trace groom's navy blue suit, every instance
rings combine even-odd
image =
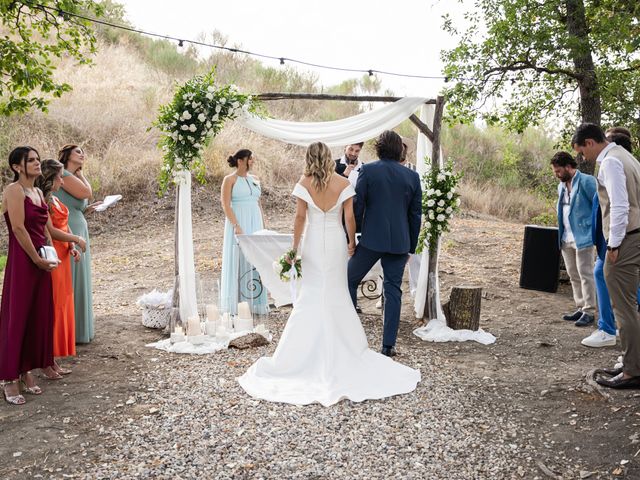
[[[354,255],[349,259],[348,272],[349,290],[355,307],[358,285],[377,261],[381,260],[384,276],[383,288],[385,296],[383,346],[395,346],[399,323],[402,291],[401,284],[408,253],[415,253],[421,222],[421,203],[422,195],[419,175],[414,171],[393,160],[382,159],[362,166],[357,180],[354,210],[357,225],[360,225],[362,234]]]

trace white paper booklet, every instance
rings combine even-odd
[[[97,212],[103,211],[110,207],[114,205],[120,200],[122,199],[122,195],[109,195],[104,198],[103,203],[95,208],[95,211],[99,211]]]

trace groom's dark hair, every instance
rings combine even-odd
[[[402,139],[396,132],[389,130],[385,130],[378,138],[375,144],[375,148],[378,158],[391,160],[400,161],[402,155],[403,147]]]

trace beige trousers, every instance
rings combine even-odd
[[[594,272],[595,255],[593,246],[577,250],[574,242],[563,243],[561,251],[563,256],[564,261],[572,286],[574,300],[577,308],[583,312],[593,316],[595,314],[596,300]]]
[[[619,248],[617,262],[611,263],[607,257],[604,266],[604,273],[612,304],[616,322],[619,327],[623,356],[624,372],[632,376],[640,376],[640,319],[637,304],[637,292],[640,281],[640,232],[625,237]]]

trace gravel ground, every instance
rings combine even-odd
[[[108,414],[120,415],[120,421],[101,431],[102,445],[97,448],[98,460],[88,468],[85,464],[76,473],[83,478],[400,478],[408,479],[435,478],[461,479],[480,478],[535,478],[536,451],[528,442],[528,427],[517,421],[517,408],[505,406],[498,412],[484,407],[483,396],[495,386],[487,376],[485,393],[477,388],[477,378],[452,377],[451,372],[439,368],[437,356],[428,345],[409,337],[411,326],[407,324],[401,341],[399,361],[421,370],[423,379],[414,393],[384,400],[359,403],[344,401],[327,409],[319,405],[297,406],[254,400],[241,389],[235,379],[258,357],[272,352],[276,344],[252,350],[230,351],[204,357],[166,354],[160,351],[149,361],[160,366],[136,380],[140,389]],[[371,345],[379,344],[379,319],[372,316],[365,323]],[[278,339],[286,318],[284,311],[270,324]]]
[[[440,273],[444,301],[453,285],[477,285],[483,288],[481,327],[499,337],[495,345],[485,346],[473,342],[436,344],[423,342],[412,334],[411,300],[406,295],[398,343],[399,361],[422,371],[422,381],[414,393],[384,400],[355,403],[345,401],[328,408],[315,405],[301,407],[257,401],[247,396],[235,381],[258,357],[272,353],[288,315],[286,308],[269,319],[275,342],[265,347],[241,351],[232,350],[205,356],[174,355],[143,346],[161,338],[161,333],[141,327],[136,297],[155,288],[168,288],[173,282],[172,204],[169,199],[108,212],[91,220],[97,340],[79,348],[77,357],[64,362],[75,372],[60,382],[40,381],[45,393],[20,408],[0,405],[0,470],[3,479],[200,478],[288,478],[561,479],[640,479],[640,395],[639,391],[600,393],[584,382],[584,374],[593,368],[613,365],[621,348],[587,349],[579,344],[587,332],[558,318],[573,305],[568,284],[554,294],[517,289],[523,226],[470,214],[458,217],[443,244]],[[194,197],[194,233],[197,271],[219,272],[222,215],[212,190],[206,196]],[[380,345],[381,318],[372,301],[364,304],[363,323],[373,349]],[[268,228],[289,231],[292,205],[272,206],[266,210]]]

